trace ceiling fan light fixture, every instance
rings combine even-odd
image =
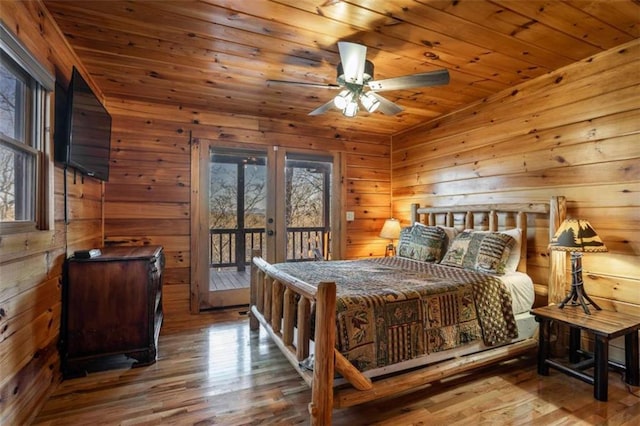
[[[334,98],[334,104],[337,108],[341,110],[345,109],[345,108],[349,102],[351,102],[353,98],[353,94],[350,90],[344,89]]]
[[[358,112],[359,109],[358,104],[356,100],[353,100],[348,103],[347,104],[343,110],[343,115],[350,118],[356,116]]]
[[[380,105],[380,103],[378,99],[370,93],[362,93],[360,96],[360,101],[364,108],[370,113],[372,113],[377,110]]]

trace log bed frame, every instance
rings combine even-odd
[[[516,357],[536,347],[537,341],[535,337],[478,352],[425,365],[419,368],[373,380],[359,371],[335,348],[336,330],[336,284],[332,282],[320,282],[316,287],[279,271],[260,257],[260,252],[255,252],[253,259],[251,273],[250,330],[258,330],[261,324],[286,357],[312,390],[312,400],[309,405],[311,425],[330,425],[333,408],[343,408],[416,389],[443,378]],[[527,213],[549,215],[549,237],[553,235],[565,216],[566,204],[564,197],[552,197],[549,203],[529,203],[525,204],[456,206],[451,208],[421,208],[416,204],[412,205],[411,224],[419,220],[420,215],[425,215],[424,223],[433,225],[440,216],[444,216],[446,226],[454,226],[454,214],[465,214],[464,229],[474,229],[474,214],[482,214],[488,217],[488,229],[494,231],[499,229],[498,223],[499,213],[508,213],[505,217],[516,216],[516,226],[522,229],[522,248],[518,270],[526,273]],[[552,255],[548,288],[549,301],[555,301],[562,296],[553,293],[563,291],[564,281],[564,264],[554,266]],[[314,368],[312,373],[298,364],[309,356],[310,350],[314,353]],[[315,306],[315,336],[312,340],[310,326],[296,328],[296,324],[310,324],[311,307]],[[334,386],[334,372],[340,373],[348,385]],[[563,263],[564,257],[557,260]]]

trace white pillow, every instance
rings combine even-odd
[[[515,244],[510,253],[505,265],[505,272],[516,272],[518,267],[519,262],[521,253],[521,248],[522,230],[519,228],[512,228],[512,229],[496,231],[510,236],[515,240]],[[465,229],[465,232],[475,232],[488,233],[493,231],[482,231],[470,229]]]
[[[498,231],[511,236],[516,242],[510,254],[505,266],[505,270],[508,272],[513,272],[517,271],[518,266],[520,259],[521,254],[522,238],[522,230],[519,228],[512,228],[512,229],[502,231]]]

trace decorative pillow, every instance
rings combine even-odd
[[[446,237],[445,231],[438,227],[421,225],[418,226],[414,225],[401,230],[398,247],[398,256],[426,262],[439,262],[444,252]]]
[[[443,230],[444,230],[446,236],[446,240],[444,244],[443,251],[446,252],[454,238],[458,235],[459,231],[454,227],[449,227],[442,225],[435,225]],[[413,225],[426,227],[429,225],[426,225],[420,222],[415,222],[415,224]]]
[[[518,265],[520,260],[521,252],[521,248],[522,230],[519,228],[512,228],[512,229],[501,231],[500,232],[507,235],[510,235],[515,241],[508,258],[505,267],[505,272],[513,272],[517,271]]]
[[[462,231],[453,241],[441,262],[444,265],[497,274],[504,274],[507,260],[515,243],[515,239],[511,236],[500,232],[476,232]]]
[[[502,230],[498,232],[512,236],[515,241],[505,265],[505,272],[516,272],[519,264],[521,252],[521,248],[522,230],[519,228],[510,228],[512,229]],[[479,231],[468,229],[467,232],[474,232],[489,233],[492,231]]]

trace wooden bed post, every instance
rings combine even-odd
[[[301,361],[305,359],[309,356],[309,349],[310,331],[309,327],[303,326],[299,326],[296,328],[297,332],[297,337],[296,356],[298,361]],[[311,305],[310,301],[305,297],[300,297],[297,308],[297,324],[309,324],[310,319]]]
[[[292,346],[294,339],[295,318],[296,306],[295,293],[287,287],[284,292],[283,300],[283,332],[282,330],[283,338],[283,343],[288,347]]]
[[[566,270],[566,253],[562,251],[550,251],[549,254],[550,263],[549,268],[548,293],[548,304],[560,302],[565,296]],[[563,196],[555,196],[551,198],[550,205],[549,228],[549,242],[559,227],[566,217],[566,198]]]
[[[492,232],[497,232],[498,230],[498,216],[495,210],[491,210],[489,213],[489,230]]]
[[[309,411],[312,425],[326,426],[331,424],[333,405],[334,352],[336,335],[336,284],[332,282],[321,282],[318,286],[316,297],[315,349],[312,391],[312,401],[309,405]]]
[[[271,311],[271,322],[272,328],[275,333],[281,333],[281,323],[283,316],[283,310],[284,286],[279,280],[275,280],[273,284],[272,298],[271,303],[272,304]]]
[[[265,284],[263,296],[264,297],[263,304],[263,308],[262,313],[266,321],[269,323],[271,322],[272,295],[274,284],[276,280],[266,275],[265,280]]]
[[[520,257],[517,269],[520,273],[521,272],[527,273],[527,252],[528,242],[527,219],[527,215],[524,211],[517,212],[516,221],[516,227],[521,230],[521,248]]]
[[[419,221],[419,216],[417,212],[418,208],[419,208],[419,204],[415,203],[412,203],[410,207],[411,213],[411,225],[415,224],[414,223]]]
[[[473,229],[475,228],[474,223],[474,217],[473,212],[469,211],[467,211],[465,215],[465,229]]]
[[[259,277],[259,270],[257,266],[253,261],[253,257],[261,257],[261,251],[255,248],[252,252],[251,272],[250,279],[250,306],[256,306],[258,281]],[[259,330],[259,322],[257,318],[251,313],[251,309],[249,309],[249,318],[250,330]]]

